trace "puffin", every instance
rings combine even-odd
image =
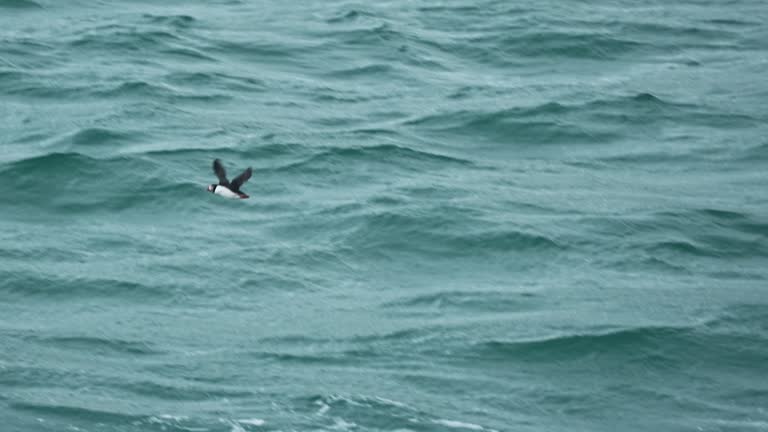
[[[252,170],[251,166],[231,181],[228,180],[226,176],[226,172],[220,160],[216,158],[213,163],[213,170],[219,180],[219,184],[212,184],[208,186],[207,190],[212,193],[228,198],[237,199],[246,199],[250,197],[239,189],[252,176]]]

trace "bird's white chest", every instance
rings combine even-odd
[[[214,189],[214,194],[222,196],[228,198],[238,199],[241,198],[240,196],[226,187],[221,185],[219,185]]]

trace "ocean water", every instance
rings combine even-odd
[[[764,0],[596,1],[407,0],[367,1],[240,1],[0,0],[0,431],[174,432],[331,431],[767,431],[768,419],[768,7]],[[252,165],[247,201],[227,200],[207,193],[213,158],[221,158],[232,176]]]

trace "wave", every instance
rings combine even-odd
[[[59,172],[80,172],[82,168],[92,167],[96,159],[77,153],[49,153],[44,155],[29,158],[13,162],[4,167],[0,172],[5,176],[4,180],[10,180],[21,177],[26,173],[46,173],[55,174]]]
[[[233,95],[226,92],[214,92],[215,89],[231,91],[252,91],[261,89],[249,86],[247,79],[241,81],[223,78],[223,75],[213,75],[210,79],[209,86],[205,88],[200,88],[204,83],[195,83],[190,77],[170,76],[166,78],[167,83],[162,81],[152,82],[140,80],[126,81],[115,83],[101,83],[97,85],[62,85],[59,81],[53,82],[44,76],[25,72],[6,72],[0,71],[0,90],[10,95],[44,98],[91,99],[112,99],[124,97],[172,101],[191,101],[214,102],[231,100]],[[184,84],[188,88],[178,88],[171,84]]]
[[[731,129],[749,127],[759,124],[759,119],[746,114],[726,112],[719,108],[664,100],[648,92],[634,95],[600,99],[577,104],[569,104],[553,101],[530,107],[515,107],[491,111],[473,110],[462,110],[445,112],[414,118],[403,122],[404,126],[435,133],[463,136],[490,140],[501,143],[509,142],[543,144],[606,143],[625,136],[628,127],[634,128],[673,121],[680,124]],[[467,97],[475,89],[462,89],[451,96],[455,98]],[[619,156],[619,159],[609,157],[602,160],[614,162],[626,157],[633,162],[636,156]]]
[[[641,56],[673,56],[685,51],[706,49],[721,50],[726,46],[731,49],[739,49],[739,32],[706,24],[665,24],[661,22],[643,22],[636,20],[609,20],[603,19],[598,22],[573,17],[569,20],[572,27],[566,30],[559,30],[560,24],[536,16],[535,10],[522,8],[496,12],[510,17],[503,25],[497,24],[488,15],[494,8],[450,8],[451,13],[461,13],[468,18],[464,25],[476,31],[455,34],[435,41],[432,45],[446,55],[455,56],[461,59],[471,59],[485,65],[499,67],[530,64],[531,60],[543,59],[549,61],[554,58],[570,60],[614,61],[624,59],[634,60]],[[597,26],[601,31],[594,31]]]
[[[468,137],[477,140],[484,140],[496,143],[537,144],[551,144],[602,143],[615,141],[620,135],[595,126],[567,121],[561,118],[535,118],[536,112],[526,109],[511,109],[491,112],[461,111],[432,115],[406,121],[403,125],[441,135]],[[550,112],[546,115],[551,115],[561,108],[557,105],[549,105],[544,108]]]
[[[725,256],[738,257],[763,256],[768,255],[768,249],[755,236],[763,237],[768,236],[768,224],[755,215],[745,212],[722,209],[703,208],[676,212],[660,212],[653,215],[653,221],[658,224],[660,229],[673,229],[678,232],[686,233],[689,240],[678,240],[657,242],[652,248],[669,249],[675,252],[682,252],[702,256]]]
[[[38,415],[42,415],[91,422],[95,424],[131,424],[142,421],[143,416],[113,411],[101,410],[93,408],[88,408],[76,406],[47,403],[19,402],[9,402],[10,407],[14,409],[33,413]]]
[[[326,22],[330,24],[334,24],[347,23],[357,21],[364,18],[378,18],[375,14],[365,11],[356,9],[351,9],[353,10],[346,11],[326,20]]]
[[[351,104],[365,102],[369,101],[373,99],[371,96],[367,96],[359,95],[353,92],[346,92],[327,89],[321,89],[321,90],[313,92],[310,96],[314,101],[322,103],[342,103]]]
[[[19,208],[32,208],[54,210],[59,216],[89,212],[144,211],[181,209],[187,211],[206,205],[205,201],[195,200],[191,197],[198,196],[203,186],[187,181],[179,181],[158,162],[144,157],[140,154],[100,159],[77,153],[49,153],[44,155],[14,162],[0,168],[0,182],[4,182],[9,188],[0,189],[0,199],[6,194],[12,194],[14,198],[8,199],[9,205]],[[79,135],[80,143],[95,144],[89,139],[103,135],[102,131],[96,130]],[[190,199],[176,199],[169,203],[168,196],[185,197]],[[42,212],[40,216],[53,215],[49,212]]]
[[[157,47],[164,47],[166,42],[171,41],[178,42],[182,40],[179,36],[171,32],[157,29],[137,29],[133,27],[114,24],[107,24],[84,30],[80,30],[81,36],[69,42],[72,47],[79,48],[84,48],[93,47],[100,48],[123,49],[131,51],[138,51],[142,49]]]
[[[679,24],[672,25],[661,22],[645,22],[634,20],[623,20],[621,21],[602,21],[600,26],[617,34],[631,34],[635,37],[653,37],[655,44],[671,48],[676,47],[680,50],[687,48],[700,48],[708,41],[714,41],[720,43],[725,40],[737,38],[739,33],[705,25]],[[582,22],[586,25],[592,25],[594,22]]]
[[[434,308],[442,310],[459,310],[469,312],[484,312],[491,311],[510,312],[518,310],[530,310],[535,296],[529,293],[508,293],[496,291],[445,291],[414,296],[387,302],[381,305],[386,309],[391,309],[396,312],[405,309],[411,309]]]
[[[428,45],[438,50],[443,54],[465,60],[468,59],[487,66],[496,67],[523,66],[528,63],[525,59],[544,59],[549,60],[559,58],[568,60],[575,59],[585,59],[603,61],[609,61],[662,51],[677,51],[672,48],[662,50],[654,44],[643,41],[622,33],[618,34],[595,33],[587,31],[580,33],[569,31],[546,30],[535,32],[524,32],[531,24],[519,19],[506,26],[495,28],[485,28],[479,37],[476,32],[446,39],[430,41]]]
[[[123,145],[141,140],[144,134],[138,131],[125,131],[95,127],[91,128],[82,128],[64,140],[69,144],[73,146],[102,146],[110,144]]]
[[[544,235],[522,230],[497,228],[493,229],[478,227],[468,231],[465,227],[477,225],[474,221],[451,217],[451,209],[436,209],[428,214],[421,215],[387,212],[361,215],[347,220],[346,225],[356,227],[343,239],[343,244],[352,250],[379,256],[397,252],[422,253],[435,257],[486,256],[496,256],[500,253],[547,252],[561,251],[566,247]]]
[[[34,336],[35,342],[53,348],[84,352],[90,354],[112,355],[121,357],[126,356],[146,356],[163,354],[164,352],[152,347],[148,342],[139,342],[87,336],[54,336],[44,337]]]
[[[189,101],[214,102],[230,100],[234,97],[229,94],[219,93],[205,94],[196,89],[188,91],[184,91],[162,83],[151,83],[139,80],[124,82],[110,88],[95,90],[91,92],[94,96],[104,98],[127,97],[148,97],[159,98],[174,101],[182,100]]]
[[[655,242],[647,246],[648,251],[652,253],[658,253],[669,252],[675,255],[681,254],[684,255],[690,255],[700,257],[717,257],[721,255],[721,253],[697,242],[686,240],[671,240],[665,241]]]
[[[40,156],[17,161],[7,165],[0,172],[0,180],[12,186],[17,190],[21,190],[40,199],[45,198],[49,199],[60,195],[63,190],[69,189],[73,194],[82,188],[89,189],[98,188],[102,185],[93,183],[93,179],[108,179],[113,172],[115,167],[119,166],[124,170],[133,169],[140,173],[146,171],[147,165],[139,160],[122,157],[102,160],[97,159],[78,153],[70,152],[68,153],[50,153]],[[100,130],[90,130],[79,136],[75,135],[77,142],[81,143],[87,139],[91,143],[90,138],[97,137],[112,136],[111,132],[106,134]]]
[[[322,172],[335,169],[340,165],[346,165],[353,166],[358,163],[392,164],[401,168],[405,168],[421,170],[426,168],[425,163],[433,166],[446,167],[451,165],[466,166],[473,166],[472,162],[468,160],[436,153],[390,144],[362,147],[330,147],[299,162],[273,169],[281,172],[298,171],[305,172],[309,171]]]
[[[590,234],[586,243],[593,243],[605,251],[605,241],[610,242],[611,257],[602,257],[603,262],[612,267],[636,271],[641,269],[688,274],[694,271],[694,267],[689,268],[681,258],[698,259],[726,258],[745,259],[768,255],[768,248],[760,239],[768,236],[768,226],[757,214],[732,209],[701,208],[656,212],[631,216],[593,217],[579,217],[578,226]]]
[[[601,100],[590,102],[582,107],[586,109],[594,111],[592,118],[596,120],[603,120],[645,125],[673,121],[682,124],[687,124],[714,128],[735,129],[753,126],[759,124],[760,120],[750,115],[736,112],[725,111],[721,108],[706,105],[664,100],[650,93],[641,93],[634,96],[608,100]]]
[[[491,420],[479,414],[480,420],[456,420],[458,412],[454,412],[449,420],[429,412],[428,408],[416,407],[407,403],[383,397],[361,394],[335,394],[322,394],[297,398],[294,402],[299,410],[306,411],[314,411],[316,420],[322,425],[324,420],[330,422],[323,428],[344,430],[350,426],[355,427],[357,422],[368,424],[381,424],[387,426],[382,428],[394,430],[434,430],[437,426],[438,430],[449,429],[475,431],[498,432],[498,430],[479,424],[481,420],[486,422]],[[419,380],[426,379],[427,375],[417,375],[412,379]],[[437,391],[446,391],[446,387],[442,387]],[[409,379],[409,385],[413,385],[414,381]]]
[[[764,142],[756,145],[751,146],[740,152],[739,156],[737,160],[740,162],[762,162],[768,160],[768,142]]]
[[[346,11],[326,21],[330,26],[313,33],[321,40],[326,41],[316,48],[322,51],[338,51],[341,46],[346,53],[353,54],[359,50],[365,50],[367,56],[382,61],[381,65],[406,64],[425,69],[447,71],[451,70],[440,58],[441,45],[435,41],[432,33],[419,31],[401,25],[396,20],[380,14],[358,10]],[[350,55],[344,57],[350,62],[355,62],[360,56]],[[419,79],[419,74],[409,73],[408,79]],[[378,67],[371,73],[382,73]]]
[[[80,430],[95,425],[99,428],[109,425],[119,428],[126,425],[143,430],[160,430],[168,432],[180,432],[216,430],[222,430],[223,425],[231,427],[233,431],[245,431],[241,425],[261,425],[257,419],[245,420],[232,420],[221,418],[215,419],[198,417],[192,418],[186,416],[163,414],[146,414],[138,412],[139,406],[131,406],[124,409],[114,408],[114,403],[108,408],[102,403],[87,401],[79,402],[57,403],[48,400],[44,401],[14,401],[8,402],[8,408],[36,417],[35,424],[30,427],[39,429],[41,424],[59,424],[63,419],[66,423],[65,428]],[[190,399],[194,402],[202,399]],[[183,397],[175,400],[184,401]],[[159,409],[159,404],[153,409]]]
[[[3,372],[0,376],[0,385],[4,386],[30,389],[31,388],[48,386],[52,383],[56,383],[60,385],[76,385],[76,382],[83,377],[84,373],[74,373],[61,368],[53,367],[45,367],[28,364],[17,364],[6,366],[4,364]],[[0,395],[0,400],[9,400],[5,395]]]
[[[429,74],[436,72],[449,72],[453,70],[440,51],[436,42],[430,38],[420,34],[398,28],[398,26],[376,19],[366,23],[366,27],[333,27],[331,31],[325,31],[318,34],[319,38],[326,41],[315,49],[319,51],[333,51],[343,47],[347,54],[342,57],[339,67],[324,73],[325,77],[347,80],[365,80],[379,84],[383,79],[412,81],[428,79]],[[354,55],[356,51],[364,51],[368,60],[361,66],[360,56]]]
[[[370,77],[373,79],[379,79],[383,76],[391,75],[395,71],[394,67],[388,64],[368,64],[370,65],[360,66],[344,69],[332,71],[328,73],[328,76],[338,78]]]
[[[19,9],[42,9],[43,7],[42,5],[34,1],[30,0],[0,0],[0,8]]]
[[[256,287],[263,291],[271,291],[283,293],[288,292],[315,292],[319,290],[322,284],[312,278],[294,274],[290,272],[270,271],[251,271],[238,282],[237,287],[247,293]],[[306,264],[307,261],[321,261],[328,265],[339,264],[343,265],[343,260],[338,259],[334,254],[324,250],[314,251],[300,250],[302,251],[278,252],[263,258],[264,262],[276,266],[281,269],[292,265],[295,261],[297,265]],[[241,253],[247,253],[251,256],[259,256],[247,249]],[[240,307],[234,304],[235,308]]]
[[[601,333],[571,334],[529,340],[513,341],[492,340],[479,343],[467,348],[463,353],[469,359],[492,361],[503,361],[534,362],[541,365],[549,363],[559,364],[580,359],[593,359],[595,364],[620,361],[663,364],[683,362],[684,358],[673,353],[677,350],[685,348],[689,354],[695,356],[701,353],[702,348],[690,329],[670,327],[640,327]]]
[[[368,27],[363,28],[341,29],[337,29],[325,34],[326,37],[334,39],[333,44],[341,43],[345,46],[350,47],[362,46],[369,47],[384,46],[405,41],[406,37],[402,32],[395,30],[391,24],[379,21]]]
[[[421,12],[432,14],[456,14],[460,16],[470,15],[493,14],[493,8],[487,7],[490,5],[483,5],[486,7],[463,5],[460,4],[456,5],[446,5],[422,6],[417,9]]]
[[[621,164],[632,165],[630,166],[644,165],[653,166],[661,164],[678,164],[685,165],[698,162],[708,162],[712,160],[712,157],[708,156],[699,149],[688,149],[678,153],[678,150],[628,152],[623,154],[603,157],[594,158],[588,166],[593,167],[600,165],[603,167]]]
[[[726,308],[715,318],[706,322],[705,326],[712,331],[728,334],[732,334],[744,337],[762,339],[768,339],[768,308],[761,304],[737,304]]]
[[[262,62],[275,63],[296,63],[302,54],[313,54],[316,50],[315,42],[308,40],[280,39],[276,38],[268,40],[247,40],[225,39],[214,37],[201,38],[204,52],[209,53],[218,57],[233,56],[251,63],[255,58]]]
[[[345,412],[348,408],[357,409],[373,409],[379,413],[388,413],[392,416],[397,417],[409,417],[415,421],[414,414],[423,414],[417,409],[405,403],[381,397],[358,394],[329,394],[325,395],[316,395],[303,397],[296,401],[305,405],[309,409],[319,409],[319,415],[325,415],[330,412],[336,415],[340,415],[338,411]]]
[[[163,15],[143,14],[142,17],[145,21],[151,24],[162,25],[166,25],[178,29],[186,29],[192,27],[197,21],[197,19],[190,15],[185,15],[181,14],[175,15]]]
[[[50,98],[59,99],[63,98],[72,99],[77,99],[88,95],[92,88],[87,86],[74,84],[64,85],[57,80],[53,83],[48,75],[42,74],[18,70],[20,71],[0,71],[0,92],[8,95],[38,98]]]
[[[202,86],[235,91],[262,92],[268,90],[264,81],[257,78],[242,76],[220,72],[198,72],[174,72],[166,75],[165,81],[176,84],[198,87]]]
[[[27,260],[31,261],[41,256],[45,256],[59,263],[79,263],[84,262],[87,257],[87,253],[62,247],[58,248],[54,247],[43,247],[26,244],[21,244],[14,248],[10,248],[6,245],[0,246],[0,257],[10,259],[23,261]]]
[[[80,301],[84,299],[92,299],[96,298],[143,302],[147,299],[164,300],[172,299],[177,291],[176,287],[156,284],[150,285],[135,281],[93,277],[64,277],[37,273],[15,272],[3,272],[4,277],[0,284],[0,291],[7,297],[34,299],[45,302]]]
[[[687,266],[680,264],[669,258],[663,258],[659,256],[644,256],[640,257],[628,256],[621,256],[607,259],[594,259],[596,265],[603,266],[617,270],[630,273],[654,272],[659,274],[694,275],[695,271]]]
[[[74,53],[93,55],[92,54],[113,56],[118,53],[127,56],[141,56],[144,63],[151,62],[151,59],[162,59],[166,62],[169,57],[176,57],[191,61],[214,63],[219,61],[201,43],[179,34],[180,30],[184,28],[184,18],[169,18],[170,22],[166,23],[157,23],[149,27],[144,26],[134,27],[114,24],[104,25],[79,31],[74,39],[67,41],[70,50]],[[162,28],[157,27],[162,24]]]
[[[305,155],[312,152],[313,148],[304,144],[294,143],[275,143],[273,144],[263,144],[256,146],[218,147],[213,147],[209,146],[197,148],[193,148],[188,145],[178,148],[171,148],[156,150],[150,150],[137,154],[137,156],[142,155],[160,158],[171,157],[175,159],[179,159],[189,157],[203,158],[212,160],[211,155],[218,155],[223,159],[262,160],[271,158],[286,157],[293,157]]]
[[[505,37],[494,42],[498,44],[497,49],[507,53],[513,53],[525,57],[544,57],[548,58],[559,56],[569,58],[609,60],[623,58],[634,54],[644,49],[650,49],[653,45],[628,38],[597,33],[590,33],[582,34],[570,32],[546,31],[517,37]],[[474,38],[472,42],[489,43],[487,38]]]
[[[558,364],[567,361],[582,359],[592,359],[595,363],[623,361],[632,364],[654,364],[672,367],[705,358],[714,361],[736,362],[740,364],[750,364],[768,360],[768,353],[758,349],[744,350],[744,343],[756,343],[752,332],[745,339],[732,332],[713,332],[709,323],[679,327],[661,326],[634,327],[602,332],[597,331],[579,334],[566,334],[549,337],[515,341],[494,340],[481,342],[465,349],[464,354],[471,358],[493,361],[499,360]]]
[[[184,402],[207,401],[213,398],[223,398],[235,400],[252,397],[253,393],[247,390],[239,390],[218,386],[214,387],[209,385],[204,386],[197,383],[193,384],[186,382],[182,383],[168,382],[161,382],[145,380],[138,380],[140,381],[120,382],[114,383],[111,387],[129,392],[134,395],[153,400],[159,400],[179,402]]]
[[[367,348],[371,348],[373,344],[380,344],[386,342],[399,342],[412,340],[428,336],[431,330],[426,327],[418,327],[379,333],[354,335],[345,338],[325,337],[317,337],[298,334],[293,334],[281,336],[273,336],[261,338],[259,341],[265,344],[272,344],[280,346],[288,346],[301,348],[306,347],[333,345],[338,346],[342,343],[348,343],[357,346],[362,343]]]
[[[367,361],[379,355],[375,351],[364,349],[355,349],[337,350],[327,350],[319,352],[316,350],[311,353],[299,353],[259,351],[248,353],[248,356],[259,360],[271,362],[279,364],[295,364],[307,366],[317,365],[322,367],[329,366],[358,365],[363,361]]]

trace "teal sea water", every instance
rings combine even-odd
[[[368,1],[102,1],[0,0],[0,431],[166,432],[341,431],[767,431],[768,423],[768,6],[763,0],[595,1],[406,0]],[[226,200],[207,193],[213,158],[221,158],[232,176],[252,165],[247,201]]]

